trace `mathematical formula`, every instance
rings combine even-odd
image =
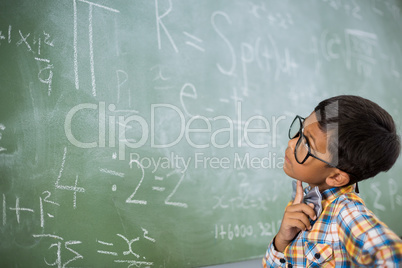
[[[153,265],[152,261],[147,260],[146,256],[136,253],[136,248],[140,248],[145,243],[149,243],[153,244],[157,241],[154,238],[150,237],[147,229],[141,227],[141,235],[136,237],[127,237],[124,235],[117,233],[113,240],[114,241],[105,241],[100,239],[96,239],[97,248],[93,250],[98,254],[110,257],[112,262],[126,264],[130,267],[134,266],[139,267],[143,267],[142,265],[149,267]],[[86,258],[84,257],[86,256],[80,253],[80,249],[87,246],[87,243],[79,240],[67,240],[60,236],[52,234],[33,234],[32,236],[41,241],[39,242],[49,244],[48,249],[55,255],[51,258],[56,261],[51,262],[46,258],[44,258],[44,263],[48,266],[56,267],[60,268],[69,265],[80,265],[78,264],[72,263]],[[114,250],[116,244],[125,249],[125,250],[118,251]],[[64,257],[68,253],[73,256],[72,258]]]
[[[274,221],[270,222],[259,222],[252,224],[231,224],[233,223],[225,224],[214,224],[214,238],[217,240],[226,240],[230,241],[240,239],[244,239],[250,237],[255,237],[253,238],[262,237],[271,237],[275,235],[279,229],[281,224],[281,220],[275,222]]]
[[[44,55],[49,48],[54,48],[55,41],[49,33],[45,31],[39,34],[24,31],[19,29],[18,30],[10,24],[6,30],[0,28],[0,47],[7,45],[15,45],[17,48],[22,49],[30,53],[29,55],[38,63],[39,70],[37,75],[40,82],[47,85],[47,95],[50,96],[52,89],[53,74],[54,66],[51,62],[51,59]]]

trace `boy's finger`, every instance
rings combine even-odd
[[[295,199],[294,198],[293,204],[300,204],[302,202],[303,198],[303,191],[302,182],[298,180],[297,183]]]
[[[314,213],[313,217],[311,214],[310,217],[311,219],[316,220],[316,218],[317,218],[315,214],[316,214],[315,209],[314,211],[315,205],[312,203],[307,204],[313,209]]]

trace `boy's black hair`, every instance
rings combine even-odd
[[[382,171],[388,171],[394,164],[399,156],[401,147],[400,138],[397,133],[394,121],[390,114],[377,104],[362,97],[349,95],[341,95],[324,100],[318,104],[315,110],[320,129],[329,135],[329,151],[337,168],[346,172],[350,175],[350,180],[348,185],[373,177]]]

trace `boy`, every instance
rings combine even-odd
[[[372,212],[367,209],[363,201],[354,191],[358,192],[357,182],[373,177],[380,172],[389,170],[398,158],[401,146],[392,117],[378,105],[361,97],[344,95],[335,97],[322,101],[306,119],[296,116],[289,130],[289,142],[285,154],[284,172],[295,180],[293,202],[289,203],[285,210],[280,229],[270,244],[263,260],[263,267],[402,267],[402,241],[384,223],[380,222]],[[302,182],[308,183],[309,187],[303,190]]]

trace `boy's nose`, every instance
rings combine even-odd
[[[289,146],[292,150],[293,151],[294,151],[298,138],[292,138],[294,139],[290,139],[288,142],[288,148]]]

